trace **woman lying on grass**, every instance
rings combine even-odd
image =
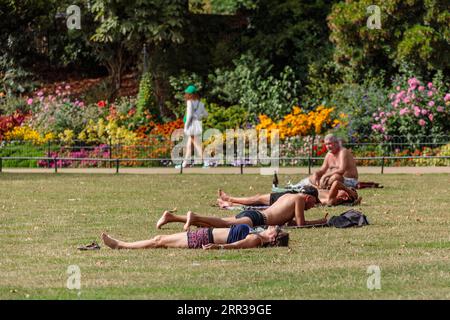
[[[158,235],[151,239],[134,242],[125,242],[111,238],[108,234],[102,233],[102,241],[109,247],[113,249],[142,249],[165,248],[182,248],[197,249],[202,248],[206,250],[211,249],[242,249],[272,246],[288,246],[289,238],[289,234],[282,231],[280,227],[276,226],[270,226],[266,229],[259,228],[254,229],[247,225],[244,224],[240,225],[235,225],[230,228],[201,228],[196,230],[168,235]]]

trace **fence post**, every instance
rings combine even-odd
[[[384,168],[385,162],[385,158],[383,155],[382,159],[381,174],[384,174]]]
[[[57,173],[57,157],[55,157],[54,160],[54,170],[55,168],[54,172]]]
[[[109,141],[109,159],[111,160],[112,158],[112,141],[110,136]],[[111,162],[110,160],[109,163],[109,168],[111,168]]]
[[[310,176],[311,174],[311,168],[312,162],[311,164],[312,158],[311,160],[311,155],[309,155],[308,160],[308,171]]]
[[[180,165],[180,174],[183,174],[183,164],[184,160]]]
[[[119,162],[120,162],[118,158],[116,160],[116,174],[120,173],[119,172]],[[111,167],[111,164],[110,165]]]
[[[240,173],[242,176],[243,172],[243,164],[241,161],[240,168]]]
[[[47,147],[47,157],[50,157],[51,147],[51,142],[52,141],[48,140]],[[48,168],[51,168],[50,161],[52,160],[48,159],[47,161],[48,165]]]
[[[0,157],[0,174],[2,171],[2,161],[3,161],[2,157]]]

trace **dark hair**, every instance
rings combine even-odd
[[[274,242],[273,246],[282,247],[280,246],[287,247],[289,244],[289,233],[282,231],[281,231],[276,238],[275,243]]]
[[[319,196],[319,194],[318,189],[313,186],[309,185],[305,185],[307,186],[303,186],[299,191],[304,194],[312,196],[316,198],[316,202],[318,202]]]
[[[277,235],[275,239],[275,241],[264,244],[264,247],[280,247],[282,246],[287,247],[289,243],[289,233],[282,231],[281,227],[277,226],[276,227]]]

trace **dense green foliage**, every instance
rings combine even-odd
[[[0,107],[3,113],[12,113],[16,108],[26,112],[27,107],[19,99],[36,88],[34,80],[45,80],[48,71],[62,75],[67,69],[79,74],[98,74],[106,69],[111,79],[85,93],[88,103],[95,103],[99,95],[106,95],[101,99],[113,101],[119,91],[124,72],[132,70],[144,75],[140,84],[136,117],[143,118],[145,111],[149,111],[158,121],[182,117],[185,107],[182,93],[187,84],[195,83],[204,99],[226,108],[237,105],[247,112],[249,122],[256,123],[258,114],[265,114],[276,120],[290,112],[296,104],[309,111],[322,103],[350,115],[349,135],[360,137],[372,134],[373,114],[377,109],[389,107],[387,92],[399,76],[420,79],[429,83],[439,71],[443,75],[441,92],[448,92],[450,68],[450,13],[445,0],[372,1],[368,0],[341,1],[335,0],[300,1],[296,0],[179,0],[123,1],[101,0],[84,1],[0,0],[0,43],[0,90],[8,99],[2,98]],[[73,3],[81,8],[81,30],[67,30],[65,10]],[[381,29],[370,29],[367,22],[374,14],[367,9],[371,5],[379,5]]]

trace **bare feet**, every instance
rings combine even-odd
[[[185,224],[183,228],[184,231],[188,231],[190,227],[194,221],[196,216],[192,211],[188,211],[186,215],[187,219]]]
[[[101,236],[104,243],[104,244],[112,249],[121,249],[120,242],[117,240],[111,237],[105,233],[101,233],[103,234]]]
[[[219,198],[225,201],[229,201],[230,200],[230,196],[225,193],[225,192],[220,189],[219,188],[218,193]]]
[[[164,212],[160,219],[158,220],[156,225],[157,229],[159,229],[164,225],[172,221],[173,221],[173,211],[174,213],[177,209],[176,208],[172,210],[168,210],[164,211]]]
[[[218,206],[222,209],[225,209],[229,207],[233,206],[233,203],[232,203],[228,201],[223,200],[219,198],[218,200],[217,198],[217,202]]]

